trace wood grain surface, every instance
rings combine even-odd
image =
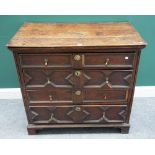
[[[85,46],[93,46],[91,47],[98,46],[125,46],[123,47],[132,46],[136,46],[143,47],[147,44],[146,43],[141,37],[135,29],[128,23],[124,22],[119,22],[121,23],[81,23],[77,24],[55,23],[25,23],[7,45],[9,47],[64,47]]]

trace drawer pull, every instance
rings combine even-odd
[[[49,100],[52,101],[52,95],[49,95]]]
[[[105,101],[107,98],[106,94],[104,97]]]
[[[49,65],[48,64],[48,59],[44,59],[45,64],[44,62],[45,66]]]
[[[81,108],[80,107],[76,107],[75,110],[77,111],[81,111]]]
[[[78,76],[82,75],[81,74],[81,72],[79,71],[75,71],[75,75]]]
[[[109,58],[107,58],[105,64],[107,66],[109,62]]]
[[[81,59],[80,55],[75,55],[74,58],[74,60],[79,61]]]
[[[81,91],[77,90],[79,91],[77,91],[74,93],[78,96],[81,95]]]
[[[51,83],[51,82],[49,78],[47,80],[48,85],[49,84]]]

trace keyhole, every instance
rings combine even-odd
[[[110,78],[106,77],[106,83],[109,83],[109,79]]]

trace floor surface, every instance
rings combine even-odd
[[[130,124],[131,125],[129,134],[121,134],[119,130],[115,129],[88,128],[76,129],[55,129],[45,130],[40,132],[36,135],[33,135],[29,136],[26,129],[27,123],[26,117],[22,100],[0,100],[0,138],[6,139],[9,138],[14,139],[35,138],[40,138],[38,139],[45,138],[56,139],[63,138],[72,139],[76,138],[81,139],[90,139],[88,138],[97,139],[105,139],[105,138],[109,139],[113,138],[114,139],[143,139],[141,138],[148,139],[154,139],[155,137],[155,98],[135,98],[134,101],[131,115]]]

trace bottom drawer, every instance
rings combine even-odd
[[[126,113],[126,105],[109,105],[111,106],[105,105],[84,105],[80,106],[78,105],[74,105],[72,106],[31,106],[29,107],[30,117],[31,123],[36,124],[63,124],[82,123],[86,123],[84,124],[91,123],[122,123],[125,121]]]

